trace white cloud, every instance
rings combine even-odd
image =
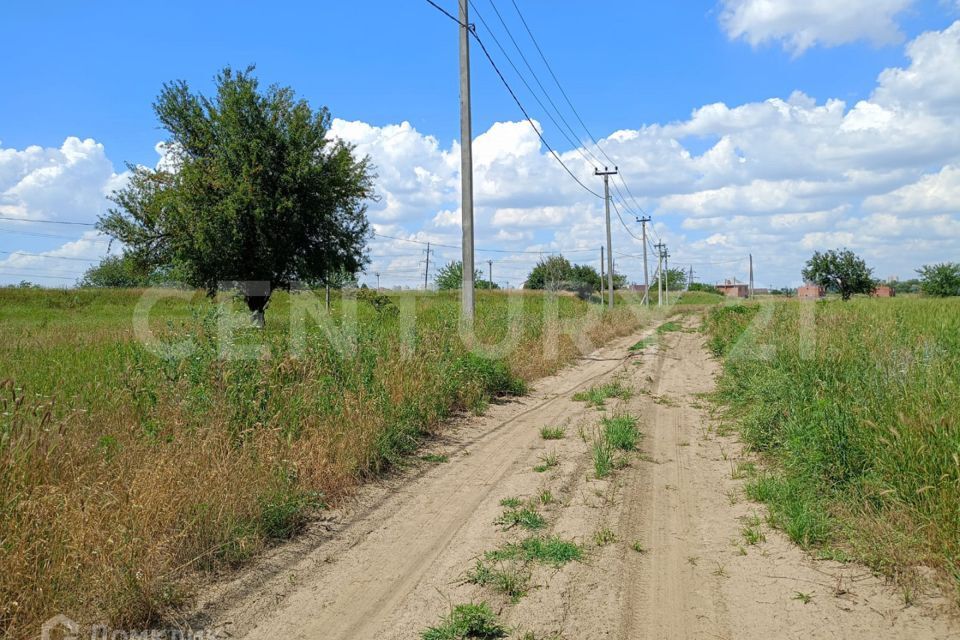
[[[899,188],[886,194],[871,196],[865,199],[863,208],[873,211],[907,214],[960,213],[960,165],[946,165],[938,173],[925,175],[916,182]]]
[[[95,221],[97,213],[107,206],[105,197],[125,179],[124,174],[117,174],[102,145],[91,139],[80,140],[76,137],[68,137],[59,148],[46,148],[31,146],[23,150],[0,148],[0,215],[31,220],[76,220]]]
[[[904,38],[896,23],[896,16],[912,5],[915,0],[798,0],[722,0],[720,24],[730,39],[743,39],[754,47],[771,42],[780,42],[785,50],[797,55],[816,45],[835,46],[864,39],[878,46],[899,43]]]
[[[651,234],[667,243],[678,267],[692,264],[702,279],[745,278],[746,255],[752,252],[762,283],[798,283],[800,269],[811,250],[847,246],[861,253],[882,274],[910,275],[918,265],[960,256],[960,64],[960,25],[959,21],[943,31],[926,33],[905,46],[907,65],[880,73],[871,96],[852,105],[838,99],[816,100],[803,93],[739,105],[710,104],[694,109],[686,120],[615,131],[601,141],[644,208],[655,216]],[[585,192],[557,165],[526,121],[496,123],[474,139],[476,246],[510,253],[478,252],[478,263],[493,259],[496,279],[518,283],[542,252],[560,251],[575,261],[597,264],[605,236],[602,201]],[[431,267],[458,258],[460,240],[460,147],[454,140],[445,144],[405,123],[383,126],[335,119],[330,133],[354,144],[359,154],[369,154],[377,169],[380,201],[370,206],[370,218],[377,233],[432,244]],[[105,189],[124,177],[115,173],[100,144],[73,138],[60,149],[0,150],[0,204],[11,217],[93,219]],[[372,244],[372,271],[380,271],[384,285],[422,283],[425,245],[377,237]],[[614,213],[613,228],[617,264],[631,279],[642,280],[641,244],[624,231]],[[600,192],[602,183],[575,149],[561,153],[566,164],[585,184]],[[624,220],[640,233],[627,213]]]

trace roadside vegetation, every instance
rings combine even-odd
[[[18,637],[36,632],[41,621],[59,612],[82,622],[106,622],[118,628],[135,628],[162,620],[189,599],[203,572],[241,564],[272,541],[295,535],[316,511],[335,504],[364,480],[402,463],[455,411],[481,411],[494,395],[523,393],[527,382],[554,372],[579,354],[574,338],[584,335],[597,344],[636,329],[642,323],[634,308],[618,307],[587,322],[589,305],[573,297],[558,296],[558,319],[544,318],[545,297],[538,293],[522,294],[522,314],[515,328],[508,326],[508,295],[487,291],[478,296],[477,335],[486,344],[513,335],[517,346],[499,359],[468,351],[458,336],[456,294],[417,297],[415,330],[406,332],[397,309],[403,297],[359,292],[356,334],[345,340],[334,330],[344,323],[342,303],[335,296],[329,324],[306,320],[302,345],[290,334],[291,302],[304,295],[322,309],[322,295],[278,293],[272,296],[264,330],[251,329],[242,300],[234,303],[243,325],[233,332],[235,346],[252,348],[254,358],[222,358],[216,329],[225,317],[198,291],[192,300],[164,298],[151,310],[150,327],[163,342],[190,342],[184,357],[156,355],[134,337],[131,319],[141,291],[0,289],[0,532],[0,635]],[[561,327],[555,358],[544,355],[543,335]]]
[[[738,421],[743,439],[769,463],[764,470],[748,472],[748,495],[769,505],[771,523],[785,531],[794,541],[830,557],[857,557],[910,587],[915,566],[933,567],[946,585],[960,597],[960,412],[960,301],[928,299],[856,300],[848,302],[784,302],[762,309],[757,305],[719,306],[707,315],[711,349],[726,359],[718,393]],[[760,540],[755,522],[746,524],[743,534],[748,545]]]

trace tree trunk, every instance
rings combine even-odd
[[[259,329],[264,329],[264,323],[265,309],[269,301],[270,296],[263,296],[249,295],[244,297],[251,314],[251,321],[252,325]]]

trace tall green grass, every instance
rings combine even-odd
[[[192,300],[161,299],[150,316],[150,328],[165,341],[191,340],[193,350],[184,358],[158,356],[135,339],[133,317],[141,291],[29,291],[0,288],[0,636],[19,637],[35,634],[41,621],[60,612],[82,622],[105,622],[120,628],[138,628],[165,618],[188,599],[190,579],[197,572],[243,563],[272,540],[294,536],[315,511],[338,501],[360,482],[402,461],[454,411],[481,411],[493,395],[522,393],[528,381],[555,371],[576,357],[579,337],[598,344],[639,327],[643,315],[624,305],[596,316],[589,305],[570,296],[478,294],[476,329],[479,342],[487,344],[512,336],[516,348],[495,357],[468,349],[459,336],[457,295],[391,296],[388,304],[358,304],[356,331],[343,337],[334,330],[347,324],[344,305],[336,298],[328,324],[307,319],[301,341],[290,330],[293,308],[305,299],[279,292],[271,302],[264,331],[244,328],[234,333],[236,345],[260,349],[260,357],[238,360],[221,358],[217,308],[197,293]],[[416,325],[405,324],[403,306],[415,308]],[[517,301],[518,323],[510,325],[511,300]]]
[[[747,486],[752,496],[769,503],[772,520],[800,544],[823,548],[842,547],[889,575],[910,576],[913,566],[933,566],[954,590],[960,587],[960,300],[873,300],[861,299],[848,302],[781,302],[762,309],[755,305],[714,308],[707,317],[713,352],[726,357],[718,393],[737,417],[745,441],[773,463]]]

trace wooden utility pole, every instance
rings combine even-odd
[[[614,303],[613,259],[612,250],[612,245],[610,211],[609,176],[618,174],[617,166],[611,171],[605,166],[603,172],[595,168],[595,175],[603,177],[604,183],[605,216],[606,230],[607,268],[608,296],[608,305],[612,310]]]
[[[649,307],[649,281],[648,270],[647,245],[646,224],[652,220],[649,216],[638,218],[638,220],[642,225],[643,262],[644,278],[645,289],[644,300],[645,304]]]
[[[461,186],[462,232],[462,259],[461,318],[472,328],[474,319],[474,275],[473,182],[472,147],[471,94],[469,48],[470,28],[468,17],[468,0],[458,0],[459,8],[459,59],[460,81],[461,157]]]

